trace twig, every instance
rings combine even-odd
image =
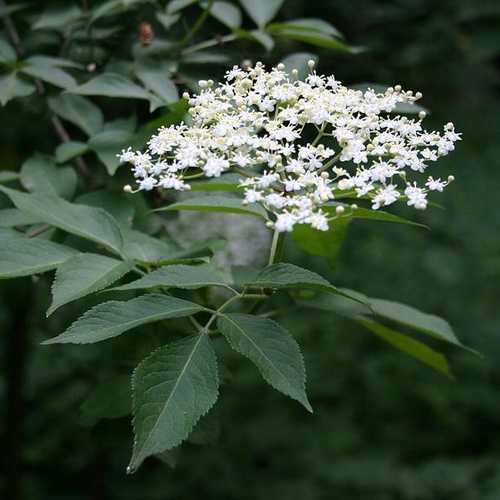
[[[214,0],[209,0],[208,4],[202,13],[198,18],[195,23],[190,30],[184,37],[181,41],[181,46],[185,46],[194,36],[201,28],[205,22],[207,18],[214,3]]]
[[[10,16],[7,15],[3,17],[3,22],[6,30],[18,57],[22,57],[25,53],[21,43],[21,40],[18,32]],[[57,135],[62,142],[69,142],[71,139],[65,127],[57,115],[53,115],[51,121]],[[90,171],[84,159],[80,157],[76,159],[78,169],[83,176],[89,178],[91,175]],[[45,86],[41,80],[35,78],[35,84],[39,95],[44,95],[46,91]],[[7,7],[7,6],[4,0],[0,0],[0,7]]]

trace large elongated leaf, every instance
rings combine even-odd
[[[114,175],[121,163],[117,155],[132,139],[132,134],[126,130],[117,129],[113,130],[103,130],[91,138],[88,143],[89,148],[95,152],[100,160],[106,167],[107,171],[110,175]]]
[[[73,87],[77,84],[76,80],[68,73],[55,65],[51,64],[50,59],[40,58],[26,59],[26,64],[22,66],[20,71],[30,76],[44,81],[61,88],[65,89],[69,89]]]
[[[14,49],[7,41],[2,38],[0,38],[0,63],[11,63],[16,61],[17,59],[16,53]]]
[[[10,232],[3,230],[0,245],[0,278],[11,278],[31,275],[45,272],[55,268],[77,253],[74,249],[50,241],[33,238],[31,239],[23,237],[20,233]]]
[[[272,20],[284,2],[284,0],[240,0],[240,2],[247,13],[258,26],[261,27]]]
[[[313,289],[337,293],[338,289],[331,284],[325,279],[316,273],[292,264],[286,263],[278,263],[267,267],[262,270],[257,277],[250,282],[244,284],[246,286],[256,288],[263,288],[286,289],[300,288]]]
[[[119,260],[96,254],[84,253],[69,259],[57,269],[56,275],[52,287],[52,292],[53,298],[52,303],[47,312],[47,316],[51,314],[57,309],[63,305],[95,292],[107,287],[119,279],[133,267],[133,263]]]
[[[218,196],[207,196],[203,197],[196,197],[190,198],[177,202],[165,207],[158,209],[158,211],[177,211],[182,210],[191,211],[214,212],[219,212],[232,213],[242,215],[249,215],[259,217],[266,218],[266,212],[264,208],[256,204],[243,205],[241,200],[237,198]]]
[[[134,472],[147,457],[173,448],[186,439],[200,418],[209,411],[217,399],[219,383],[216,358],[207,335],[199,335],[180,340],[155,351],[138,366],[133,375],[133,421],[135,436],[133,453],[127,472]]]
[[[127,331],[141,325],[171,318],[185,317],[204,310],[202,306],[194,303],[173,297],[157,294],[148,294],[126,301],[110,301],[98,305],[88,311],[76,321],[64,332],[58,336],[44,342],[44,344],[67,343],[85,344],[97,342],[118,336]]]
[[[88,151],[88,145],[84,143],[76,141],[70,141],[61,144],[57,147],[55,152],[56,158],[57,163],[64,163],[69,161],[76,157],[80,156]]]
[[[240,27],[242,22],[242,17],[240,9],[234,5],[228,2],[224,1],[214,1],[210,9],[210,14],[222,23],[228,27],[232,29]]]
[[[71,198],[76,190],[77,180],[77,176],[74,170],[70,167],[57,167],[51,157],[36,154],[23,163],[21,170],[20,179],[21,183],[27,190],[43,194],[56,195],[66,198]]]
[[[50,6],[45,9],[32,26],[33,30],[42,29],[57,29],[66,30],[68,26],[74,23],[80,19],[83,13],[78,5],[67,3],[67,5],[60,5]]]
[[[168,287],[186,289],[195,289],[210,286],[226,286],[222,275],[212,266],[207,264],[194,266],[180,264],[162,267],[137,280],[117,288],[117,290],[127,290],[148,289],[156,287]]]
[[[400,333],[375,322],[370,320],[359,320],[360,323],[376,335],[396,348],[434,369],[451,377],[449,366],[445,356],[424,344],[406,335]]]
[[[126,77],[116,73],[104,73],[99,75],[87,82],[71,90],[72,94],[102,96],[120,98],[132,98],[149,100],[150,96],[144,89]]]
[[[70,203],[58,196],[38,194],[39,193],[27,194],[0,186],[0,191],[4,192],[21,211],[38,218],[42,222],[59,228],[70,233],[95,242],[102,245],[112,251],[119,254],[122,246],[122,237],[117,223],[113,217],[102,209]]]
[[[405,304],[379,299],[369,298],[370,305],[375,314],[380,316],[410,327],[418,331],[455,345],[463,346],[457,338],[448,322],[437,316],[425,313]]]
[[[40,222],[37,218],[26,214],[15,208],[11,208],[7,209],[0,209],[0,227],[8,228],[12,227],[29,225],[36,224]]]
[[[53,98],[48,98],[49,106],[51,110],[62,118],[74,124],[84,131],[88,136],[92,136],[98,133],[103,128],[103,116],[100,108],[87,99],[81,96],[65,93]]]
[[[286,330],[272,320],[245,314],[224,314],[219,317],[217,322],[218,328],[228,341],[231,347],[255,363],[263,377],[271,386],[301,403],[308,411],[313,412],[305,391],[305,371],[303,359],[298,345]]]

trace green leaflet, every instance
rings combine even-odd
[[[100,290],[107,287],[116,281],[129,271],[133,266],[132,262],[122,261],[101,255],[88,253],[82,253],[71,258],[58,267],[54,281],[52,285],[52,294],[53,298],[52,303],[47,312],[47,317],[63,305]]]
[[[358,322],[376,335],[396,348],[436,370],[450,377],[452,377],[447,360],[445,356],[417,340],[370,320],[360,319]]]
[[[34,238],[26,238],[20,233],[13,231],[3,229],[0,234],[0,279],[12,278],[42,273],[55,268],[77,253],[77,251],[69,247],[52,242],[47,240]]]
[[[139,279],[125,285],[115,288],[115,290],[129,290],[148,289],[156,287],[167,287],[187,289],[195,289],[210,286],[227,286],[221,273],[216,270],[213,266],[208,264],[195,266],[179,264],[177,265],[171,265],[162,267],[154,271]]]
[[[209,212],[219,212],[232,213],[242,215],[249,215],[264,218],[268,218],[264,208],[257,204],[253,204],[243,205],[241,199],[232,197],[216,196],[204,196],[202,197],[195,197],[186,199],[158,209],[156,211],[177,211],[181,210]]]
[[[65,200],[55,195],[42,194],[36,193],[28,194],[0,186],[0,191],[6,194],[17,208],[47,224],[57,227],[63,230],[102,245],[116,254],[120,254],[122,245],[122,237],[117,223],[114,218],[103,209],[69,203]]]
[[[257,367],[265,380],[276,389],[301,403],[308,411],[313,412],[305,392],[305,371],[303,359],[298,345],[286,330],[272,320],[246,314],[224,314],[218,317],[217,327],[225,337],[233,349],[250,359]]]
[[[135,436],[133,454],[127,472],[134,472],[148,456],[161,453],[178,445],[187,438],[201,416],[206,414],[217,400],[219,383],[216,358],[207,334],[188,337],[159,348],[139,364],[133,375],[133,423]]]
[[[201,305],[173,297],[157,294],[148,294],[126,301],[111,301],[100,304],[89,310],[77,320],[64,332],[58,336],[43,342],[43,344],[66,343],[82,344],[99,342],[119,335],[138,326],[166,319],[189,316],[205,309]]]

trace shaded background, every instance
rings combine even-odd
[[[44,319],[50,280],[33,287],[28,278],[0,284],[1,354],[0,403],[2,410],[2,465],[4,485],[15,480],[23,486],[19,499],[214,499],[306,499],[426,500],[448,498],[459,500],[497,500],[500,496],[500,445],[496,436],[500,424],[499,379],[500,218],[497,210],[500,185],[499,71],[500,67],[500,4],[496,1],[419,0],[311,2],[288,0],[280,12],[280,20],[314,16],[330,21],[354,43],[370,49],[355,56],[318,51],[321,72],[334,73],[343,83],[395,83],[424,92],[424,105],[432,111],[427,127],[453,121],[465,138],[456,151],[441,163],[442,178],[452,172],[457,180],[438,201],[445,207],[416,214],[432,231],[364,222],[353,224],[334,273],[318,260],[308,260],[289,247],[289,257],[329,275],[335,284],[348,286],[372,296],[398,300],[447,318],[463,341],[486,354],[484,361],[452,350],[449,354],[456,381],[449,381],[372,337],[357,326],[326,314],[301,312],[282,320],[292,326],[302,347],[308,370],[308,391],[315,410],[313,417],[262,383],[254,367],[223,350],[232,379],[229,387],[223,387],[218,409],[221,419],[218,443],[206,446],[187,443],[179,454],[175,470],[152,460],[133,477],[123,474],[132,443],[129,418],[103,421],[90,428],[79,409],[97,375],[105,378],[108,361],[128,355],[118,342],[96,347],[40,348],[39,341],[59,332],[68,318]],[[14,103],[0,110],[1,168],[16,168],[35,150],[50,151],[55,143],[37,109],[25,109]],[[277,47],[278,55],[258,57],[271,60],[298,48],[288,45]],[[122,100],[115,112],[126,114],[128,103]]]

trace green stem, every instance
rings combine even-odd
[[[268,265],[271,265],[276,262],[280,260],[283,249],[284,239],[284,235],[275,229],[273,236],[269,257],[268,261]]]
[[[235,35],[231,34],[225,36],[204,41],[187,48],[182,51],[182,54],[185,55],[199,51],[208,48],[219,45],[236,40],[238,37]]]
[[[181,46],[185,46],[194,36],[201,28],[205,22],[210,13],[210,11],[214,3],[214,0],[209,0],[208,4],[202,13],[198,18],[195,23],[190,30],[184,37],[181,41]]]

